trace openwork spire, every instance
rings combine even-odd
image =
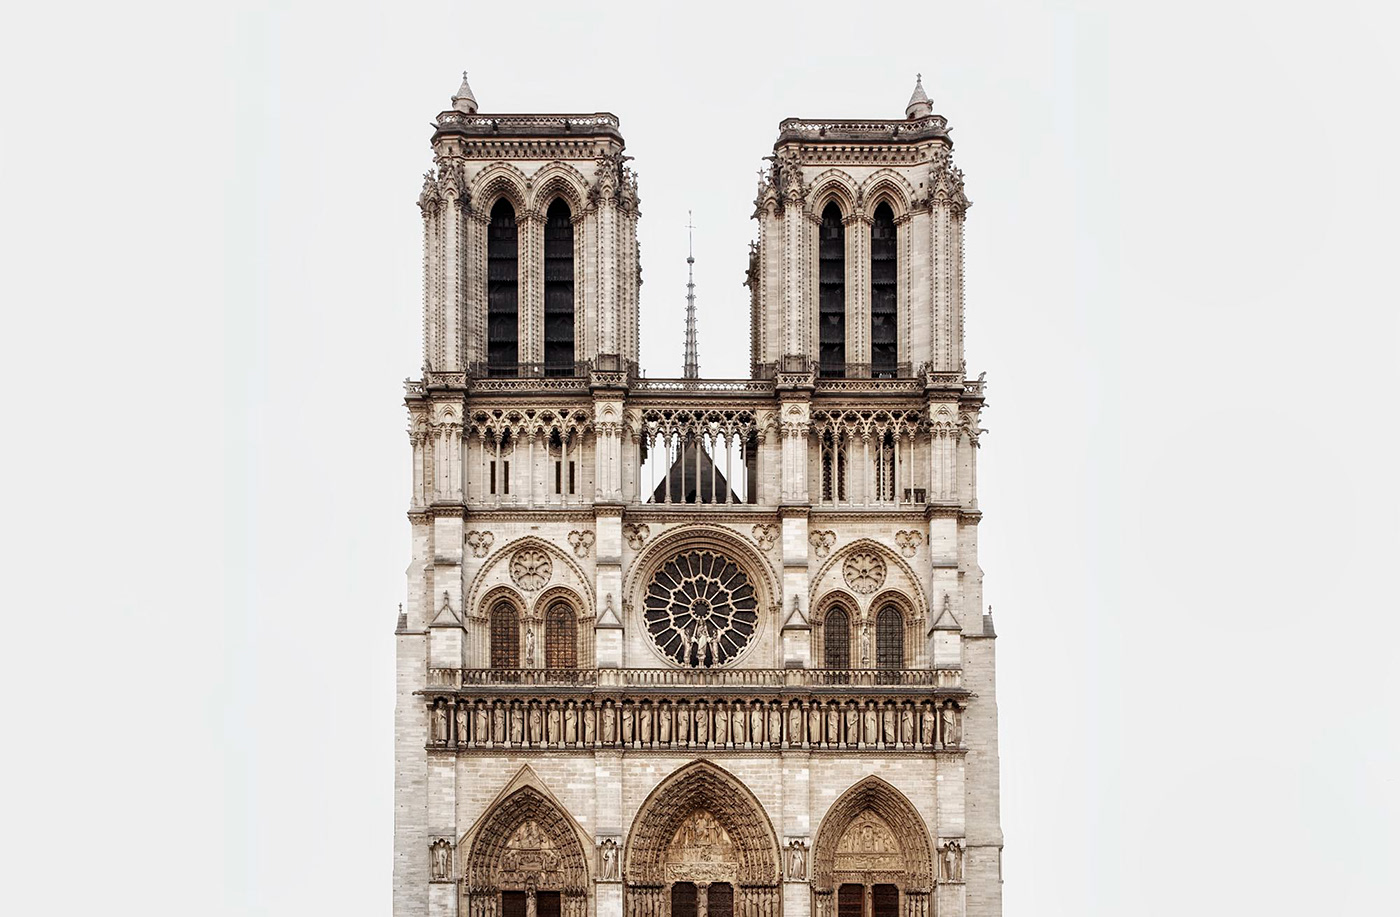
[[[932,114],[932,105],[922,86],[921,73],[916,75],[916,86],[906,107],[906,114],[909,119],[915,119],[925,117]]]
[[[687,379],[699,379],[697,333],[696,329],[695,286],[693,278],[693,265],[695,260],[693,256],[693,211],[688,212],[689,250],[687,261],[688,269],[686,325],[684,349],[684,368],[683,377]]]
[[[478,104],[468,83],[467,72],[463,71],[461,85],[452,98],[454,110],[470,114],[478,112]]]

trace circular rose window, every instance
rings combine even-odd
[[[661,652],[677,663],[694,667],[720,665],[732,660],[748,645],[757,627],[757,598],[748,577],[739,566],[721,554],[709,550],[696,549],[683,552],[662,565],[651,578],[644,601],[644,621],[652,640]]]

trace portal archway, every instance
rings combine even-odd
[[[498,800],[475,829],[462,872],[468,917],[587,917],[588,868],[584,848],[567,814],[559,806],[534,787],[525,786]]]
[[[633,821],[624,859],[627,917],[779,917],[781,912],[778,843],[768,818],[757,798],[736,777],[706,761],[698,761],[682,767],[657,786],[643,803]]]
[[[873,775],[852,786],[833,804],[821,821],[813,851],[813,888],[815,917],[928,917],[929,895],[934,885],[934,866],[929,839],[921,817],[906,797],[893,786]]]

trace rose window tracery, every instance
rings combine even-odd
[[[552,562],[547,551],[535,548],[522,548],[515,553],[510,563],[510,573],[513,580],[521,589],[533,592],[543,587],[549,580],[552,574]]]
[[[757,600],[754,588],[747,575],[737,564],[723,555],[711,550],[693,549],[681,553],[661,566],[651,578],[644,601],[644,621],[652,641],[661,652],[679,664],[695,667],[721,665],[734,659],[749,643],[757,628]]]
[[[843,575],[849,587],[858,593],[865,594],[873,593],[883,585],[886,577],[886,566],[882,558],[872,552],[860,552],[849,555],[843,565]]]

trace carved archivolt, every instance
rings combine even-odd
[[[586,907],[588,872],[585,850],[566,813],[534,787],[524,786],[497,802],[483,818],[475,832],[464,867],[464,889],[471,897],[494,896],[498,890],[531,888],[563,891],[567,897],[577,898],[577,906]]]
[[[932,889],[935,875],[930,841],[922,819],[907,798],[899,790],[878,777],[870,776],[853,786],[836,801],[822,818],[813,851],[813,883],[818,893],[829,892],[843,882],[891,882],[907,893],[926,893]]]
[[[736,777],[704,760],[683,767],[664,780],[648,797],[636,815],[625,851],[624,877],[630,886],[661,887],[672,881],[735,881],[742,898],[754,886],[771,888],[775,894],[779,878],[779,855],[776,835],[759,801]],[[757,895],[743,907],[736,900],[736,915],[754,917],[763,911],[763,895]]]

